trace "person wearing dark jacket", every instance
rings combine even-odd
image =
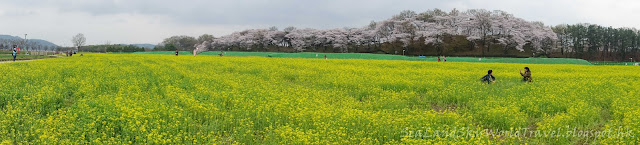
[[[521,76],[523,76],[523,77],[522,81],[525,82],[532,82],[531,72],[529,68],[527,67],[524,68],[525,70],[524,74],[521,69],[520,72]]]
[[[487,82],[488,84],[495,83],[495,78],[492,74],[492,70],[489,70],[487,75],[483,76],[481,79],[481,81],[484,82],[482,83]]]
[[[16,60],[17,54],[16,47],[14,44],[14,48],[12,52],[13,60],[14,62]]]

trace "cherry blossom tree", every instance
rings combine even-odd
[[[286,47],[296,52],[325,50],[332,48],[341,52],[353,52],[349,49],[357,50],[362,47],[379,47],[385,43],[390,45],[401,44],[398,48],[405,48],[412,44],[419,43],[426,45],[440,46],[444,43],[444,38],[452,36],[465,36],[471,43],[479,42],[483,48],[489,48],[492,43],[503,46],[505,53],[512,49],[524,51],[524,46],[529,44],[537,51],[549,51],[554,48],[548,45],[557,40],[557,36],[550,28],[539,22],[530,22],[516,17],[503,11],[469,10],[462,12],[456,9],[448,13],[438,9],[434,9],[421,13],[410,11],[404,11],[387,20],[377,22],[373,21],[369,25],[359,28],[330,29],[326,30],[310,29],[298,29],[294,27],[288,27],[281,31],[274,27],[267,29],[251,29],[232,33],[206,42],[212,49],[227,50],[249,50],[256,49],[265,50],[269,47]]]

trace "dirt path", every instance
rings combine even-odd
[[[28,61],[39,60],[41,59],[56,58],[61,56],[53,55],[48,55],[48,57],[43,58],[39,58],[23,59],[16,59],[15,63],[16,62]],[[0,64],[5,63],[15,62],[12,59],[0,59]]]
[[[9,61],[0,61],[0,64],[4,63],[19,62],[23,62],[37,60],[39,59],[31,59],[29,60],[21,60],[11,61],[13,60]]]

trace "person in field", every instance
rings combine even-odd
[[[437,61],[438,62],[440,62],[441,61],[440,56],[438,56]]]
[[[223,51],[221,51],[219,55],[219,56],[223,57],[221,56],[224,56]]]
[[[525,70],[523,74],[523,70],[520,70],[521,77],[522,75],[523,77],[522,81],[525,82],[532,82],[531,72],[529,68],[528,67],[524,67]]]
[[[177,50],[176,49],[175,55],[178,56],[179,51]]]
[[[17,56],[17,52],[15,44],[12,52],[13,60],[14,61],[15,61]]]
[[[197,53],[198,48],[197,48],[193,50],[193,55],[194,57],[198,54]]]
[[[492,74],[493,71],[492,70],[488,70],[488,74],[482,77],[481,80],[483,83],[486,82],[489,84],[497,82],[494,80],[496,79]]]

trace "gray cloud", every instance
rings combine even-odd
[[[0,1],[0,19],[12,21],[16,23],[0,23],[0,33],[15,35],[28,33],[34,37],[51,40],[60,45],[69,45],[71,36],[77,33],[85,33],[89,44],[97,44],[109,41],[113,43],[157,43],[167,36],[184,34],[195,36],[205,33],[209,33],[218,36],[249,28],[265,28],[271,26],[276,26],[282,29],[287,26],[318,28],[323,29],[327,28],[358,27],[364,26],[373,20],[377,21],[386,19],[403,10],[412,10],[420,12],[435,8],[439,8],[448,11],[454,8],[462,10],[473,9],[503,10],[530,21],[541,21],[549,25],[585,22],[617,27],[637,27],[639,21],[630,18],[640,16],[637,10],[640,8],[639,3],[632,0],[615,0],[609,1],[587,0],[544,0],[536,1],[514,0],[451,0],[447,1],[427,0],[232,0],[185,0],[179,1],[169,0],[21,0],[19,1]]]

